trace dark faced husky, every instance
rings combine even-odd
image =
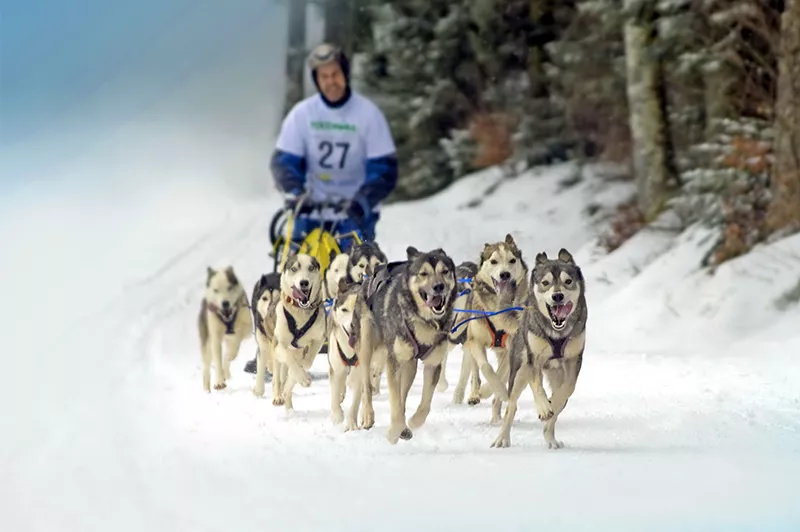
[[[323,289],[320,265],[317,259],[307,254],[296,254],[288,258],[280,279],[281,297],[276,310],[275,343],[273,366],[273,404],[285,404],[287,410],[293,410],[293,387],[298,383],[305,388],[311,385],[311,379],[308,372],[325,339],[326,325],[322,294]],[[284,369],[282,365],[286,365],[286,378],[284,383]]]
[[[524,304],[528,294],[528,268],[512,236],[508,234],[503,242],[486,244],[480,256],[478,271],[473,280],[472,289],[466,306],[471,310],[486,313],[493,313]],[[510,311],[473,320],[466,325],[467,330],[464,351],[472,356],[475,363],[472,367],[477,366],[487,379],[487,383],[481,390],[481,398],[487,398],[494,394],[491,422],[500,422],[502,401],[507,400],[507,394],[504,383],[507,379],[509,368],[507,351],[511,338],[517,331],[521,311]],[[498,366],[496,372],[489,362],[487,356],[487,349],[491,349],[497,358]],[[470,395],[469,404],[477,404],[480,398]],[[459,386],[462,390],[465,383],[459,382]]]
[[[280,274],[275,272],[262,275],[254,287],[252,298],[251,307],[256,328],[256,338],[258,346],[257,361],[256,383],[253,391],[255,395],[260,397],[264,395],[265,370],[273,374],[273,365],[275,338],[276,311],[280,298]]]
[[[569,252],[562,248],[555,260],[548,259],[546,253],[538,253],[532,274],[530,295],[519,330],[512,340],[510,354],[509,399],[500,433],[491,447],[509,447],[511,442],[510,433],[520,396],[525,387],[531,385],[539,419],[544,421],[543,435],[550,449],[558,449],[564,445],[554,437],[556,420],[574,391],[582,363],[587,315],[584,280],[580,269]],[[547,378],[553,393],[549,400],[543,385],[543,374]]]
[[[332,252],[330,258],[330,265],[326,271],[325,276],[326,298],[335,299],[340,280],[344,278],[351,283],[361,283],[365,276],[369,276],[379,264],[386,264],[388,259],[377,244],[372,242],[366,242],[354,246],[346,253],[337,254]]]
[[[208,267],[205,293],[198,318],[198,324],[203,364],[203,389],[210,393],[210,368],[212,359],[216,370],[215,390],[226,388],[226,379],[230,379],[230,364],[237,356],[241,342],[252,333],[252,317],[248,309],[247,296],[232,267],[217,271]],[[226,352],[223,360],[222,347],[224,342]]]
[[[409,439],[413,436],[411,429],[423,425],[430,411],[432,397],[441,372],[441,365],[448,348],[448,334],[452,319],[452,309],[456,294],[455,266],[451,258],[440,248],[425,254],[410,246],[407,250],[407,261],[378,266],[373,276],[363,285],[364,297],[359,307],[360,333],[359,357],[364,364],[370,364],[374,357],[385,356],[391,413],[391,422],[386,437],[394,445],[400,438]],[[419,360],[424,364],[422,401],[407,425],[405,417],[407,396],[415,378]],[[368,429],[374,422],[370,381],[365,383],[363,425]]]

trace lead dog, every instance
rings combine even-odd
[[[508,399],[503,381],[507,380],[509,369],[507,349],[513,336],[517,331],[521,312],[517,311],[500,312],[523,304],[528,294],[528,268],[512,236],[507,234],[504,241],[485,245],[480,257],[478,271],[473,280],[472,289],[467,305],[468,309],[484,313],[499,313],[492,316],[480,317],[468,322],[464,350],[472,356],[476,365],[486,378],[487,382],[481,389],[481,398],[488,398],[493,394],[491,423],[500,422],[502,403]],[[491,349],[497,358],[498,364],[496,372],[487,359],[487,349]],[[476,402],[474,397],[470,397],[470,404]]]
[[[517,409],[517,403],[524,388],[529,385],[532,389],[539,419],[544,422],[543,435],[549,448],[556,449],[563,447],[563,443],[555,439],[555,423],[574,391],[582,364],[587,316],[584,279],[581,271],[568,251],[562,248],[555,260],[548,259],[546,253],[538,253],[531,277],[531,296],[524,312],[519,330],[512,340],[510,355],[509,400],[500,432],[492,447],[508,447],[511,443],[510,432]],[[547,378],[553,393],[549,399],[543,386],[543,375]]]
[[[375,356],[385,356],[391,415],[391,423],[386,435],[390,443],[396,444],[399,439],[409,439],[413,437],[412,429],[423,425],[430,411],[432,399],[441,371],[441,363],[447,351],[447,341],[456,291],[455,266],[451,258],[440,248],[425,254],[410,246],[407,250],[407,261],[378,266],[370,282],[364,284],[363,300],[358,307],[360,326],[360,348],[358,353],[361,363],[369,365]],[[419,360],[423,362],[424,376],[421,404],[407,424],[405,417],[407,397],[416,375]],[[367,379],[364,385],[364,410],[361,424],[368,429],[374,422],[374,411],[372,406],[371,379]]]

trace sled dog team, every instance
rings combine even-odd
[[[582,363],[587,315],[584,279],[570,252],[562,248],[555,259],[539,252],[530,271],[511,234],[502,241],[485,245],[477,263],[465,262],[457,266],[442,248],[426,252],[408,246],[406,261],[390,262],[375,243],[365,243],[333,258],[324,278],[317,258],[301,253],[289,258],[282,273],[266,273],[256,282],[250,303],[232,267],[219,271],[209,268],[198,324],[203,356],[203,388],[209,393],[212,360],[215,368],[215,389],[224,389],[230,376],[230,362],[236,358],[242,340],[251,334],[254,322],[258,348],[255,396],[265,395],[265,370],[272,374],[272,404],[292,410],[294,386],[310,387],[309,369],[327,339],[333,423],[345,423],[345,430],[370,429],[375,423],[373,399],[386,372],[391,416],[386,438],[393,444],[410,438],[429,416],[434,390],[444,391],[448,386],[444,373],[447,357],[455,345],[463,345],[463,360],[452,402],[463,403],[466,393],[470,406],[492,397],[491,421],[502,425],[492,447],[508,447],[519,398],[526,387],[530,386],[548,448],[560,448],[563,444],[555,438],[555,423],[574,391]],[[422,398],[415,412],[407,419],[407,398],[421,363],[423,381]],[[487,348],[496,353],[497,367],[488,362]],[[342,408],[349,387],[351,399],[346,416]],[[543,384],[546,376],[552,392],[549,398]],[[502,403],[508,403],[501,419]]]

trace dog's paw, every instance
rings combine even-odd
[[[275,406],[282,406],[285,404],[285,400],[281,397],[274,397],[272,403]]]
[[[403,432],[409,428],[401,424],[392,424],[389,428],[386,436],[388,441],[392,444],[396,444],[399,440]]]
[[[311,386],[312,380],[308,372],[304,371],[302,374],[302,377],[298,382],[302,387],[307,388]]]
[[[374,410],[370,408],[363,408],[360,414],[361,418],[361,427],[366,430],[371,429],[374,425],[375,421],[375,417]]]
[[[227,385],[226,382],[222,381],[215,384],[214,387],[215,390],[220,390],[225,389]]]
[[[335,426],[343,422],[344,418],[344,414],[342,409],[340,408],[335,408],[333,409],[332,410],[332,420]]]
[[[354,431],[359,430],[359,425],[356,419],[352,417],[348,416],[348,417],[345,423],[344,430],[346,432]]]
[[[545,401],[543,400],[535,400],[539,421],[546,421],[552,418],[554,414],[551,408],[551,404],[549,400]]]
[[[547,440],[548,449],[554,449],[554,450],[563,448],[564,446],[563,442],[559,441],[554,438],[553,439]]]
[[[400,439],[407,440],[408,440],[412,439],[413,435],[413,431],[409,428],[405,428],[400,434]]]
[[[252,390],[253,394],[257,397],[261,397],[263,396],[265,392],[265,388],[263,385],[261,386],[256,385]]]
[[[492,448],[507,448],[511,446],[511,441],[510,434],[506,435],[501,433],[494,442],[489,446]]]
[[[481,402],[481,398],[479,397],[470,397],[467,402],[469,406],[473,406],[477,405]]]

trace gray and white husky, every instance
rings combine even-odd
[[[548,259],[546,253],[538,253],[531,276],[530,296],[517,333],[512,339],[510,353],[509,399],[500,433],[491,447],[509,447],[511,442],[510,434],[520,395],[529,384],[533,392],[539,419],[544,422],[543,435],[549,448],[556,449],[563,447],[563,443],[555,439],[555,423],[574,391],[582,363],[585,341],[585,331],[587,320],[584,277],[568,250],[561,248],[556,259]],[[552,392],[549,400],[543,385],[543,376],[548,379]]]
[[[198,318],[198,325],[203,365],[203,389],[210,393],[210,367],[213,360],[216,372],[214,389],[219,390],[226,388],[226,380],[230,378],[230,364],[237,356],[242,341],[252,333],[252,317],[248,309],[247,296],[232,267],[229,266],[223,270],[215,270],[208,266],[205,292]],[[222,347],[225,343],[225,353],[223,358]]]
[[[370,364],[375,357],[385,357],[391,416],[387,437],[390,443],[396,444],[399,439],[409,439],[413,437],[412,429],[424,424],[430,411],[433,395],[441,373],[441,365],[448,348],[448,335],[451,324],[457,285],[453,260],[440,248],[426,253],[409,246],[407,250],[407,261],[378,266],[374,275],[363,285],[364,297],[359,305],[360,347],[358,354],[362,364]],[[424,377],[421,404],[407,423],[405,418],[407,397],[421,360],[424,368]],[[363,426],[368,429],[374,422],[371,379],[365,383]]]

